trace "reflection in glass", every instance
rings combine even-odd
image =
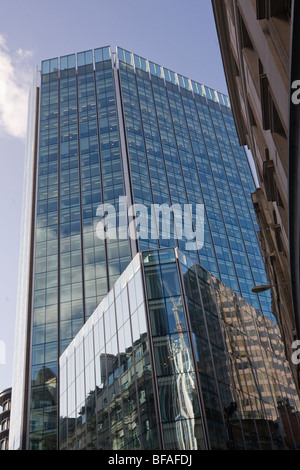
[[[163,449],[174,450],[219,449],[289,449],[300,448],[299,436],[299,402],[289,369],[282,353],[277,326],[260,315],[257,311],[201,267],[172,249],[138,254],[61,357],[61,414],[61,448],[110,449]],[[54,394],[49,395],[49,385],[55,387],[54,377],[41,375],[40,364],[35,364],[34,398],[55,404]],[[39,339],[44,333],[41,326],[36,326],[36,361],[42,360],[46,350],[39,348]],[[42,419],[38,411],[32,425],[38,430]],[[132,302],[137,285],[144,292]],[[48,387],[42,386],[45,379]]]

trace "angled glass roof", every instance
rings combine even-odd
[[[176,85],[193,92],[206,98],[229,108],[231,108],[229,97],[213,89],[181,75],[164,67],[132,53],[117,46],[117,54],[118,60],[134,67],[142,70]]]
[[[117,47],[116,52],[117,61],[122,62],[126,64],[169,82],[182,88],[188,90],[209,100],[231,109],[230,101],[228,96],[202,84],[166,68],[120,47]],[[60,70],[79,67],[83,65],[94,64],[112,59],[113,54],[109,45],[104,47],[65,56],[42,61],[42,66],[41,73],[46,74]]]

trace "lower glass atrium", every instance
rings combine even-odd
[[[299,449],[299,402],[277,326],[244,300],[178,249],[163,249],[138,253],[60,358],[60,449],[154,450],[241,449]]]

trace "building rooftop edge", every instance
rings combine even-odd
[[[120,61],[132,66],[136,69],[142,70],[188,90],[194,93],[207,98],[209,100],[231,109],[231,104],[228,94],[223,93],[197,81],[165,67],[130,51],[117,46],[115,52],[111,52],[111,45],[102,47],[51,58],[41,61],[41,74],[45,75],[49,73],[65,70],[69,68],[73,68],[77,69],[82,65],[90,65],[107,60],[112,60],[112,54],[116,62],[116,58]],[[72,64],[67,65],[68,59]]]

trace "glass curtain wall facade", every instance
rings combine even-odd
[[[201,250],[189,252],[190,256],[266,315],[273,320],[269,292],[258,297],[251,292],[253,285],[268,284],[257,238],[255,216],[250,194],[255,191],[255,185],[247,157],[238,140],[228,98],[220,93],[122,49],[118,48],[119,75],[133,196],[134,202],[146,204],[205,204],[205,231],[204,244]],[[159,231],[159,240],[139,240],[139,250],[161,246],[176,246],[177,240],[164,240],[163,233]],[[178,248],[185,249],[185,245],[181,241]],[[196,224],[193,217],[191,224]]]
[[[249,194],[256,188],[244,150],[239,146],[228,98],[220,93],[119,48],[115,54],[111,54],[110,46],[41,62],[41,80],[29,120],[36,125],[36,132],[32,131],[27,162],[30,184],[27,194],[27,220],[32,220],[31,232],[26,225],[26,252],[21,269],[24,283],[20,286],[19,298],[23,301],[16,332],[18,356],[15,362],[11,436],[11,448],[54,449],[58,446],[58,358],[93,312],[138,251],[173,246],[185,250],[185,239],[178,240],[178,220],[173,220],[170,239],[166,239],[159,212],[154,214],[155,228],[150,237],[138,232],[136,241],[123,236],[100,239],[96,231],[97,224],[106,214],[104,205],[115,207],[118,221],[128,228],[127,209],[133,202],[149,209],[151,205],[204,204],[204,243],[201,250],[187,250],[189,256],[270,318],[271,304],[269,294],[265,293],[258,297],[250,291],[254,285],[266,284],[267,280],[257,239],[255,219]],[[196,225],[195,213],[188,213],[191,229]],[[125,199],[124,207],[120,205],[120,197]],[[37,141],[35,151],[32,144]]]
[[[90,51],[77,54],[77,68],[75,68],[75,55],[62,57],[58,69],[58,59],[42,62],[40,120],[35,250],[35,269],[30,409],[29,448],[49,448],[57,448],[57,364],[58,356],[72,339],[130,261],[131,254],[128,240],[112,243],[96,238],[94,222],[98,206],[103,202],[114,204],[119,195],[124,195],[124,188],[117,119],[113,73],[109,47],[94,51],[95,55]]]
[[[161,249],[141,253],[137,255],[60,358],[61,385],[60,390],[60,448],[69,450],[84,449],[143,450],[148,449],[165,450],[227,449],[246,450],[265,449],[300,449],[299,401],[288,363],[285,359],[277,325],[265,318],[248,303],[183,253],[176,249]]]

